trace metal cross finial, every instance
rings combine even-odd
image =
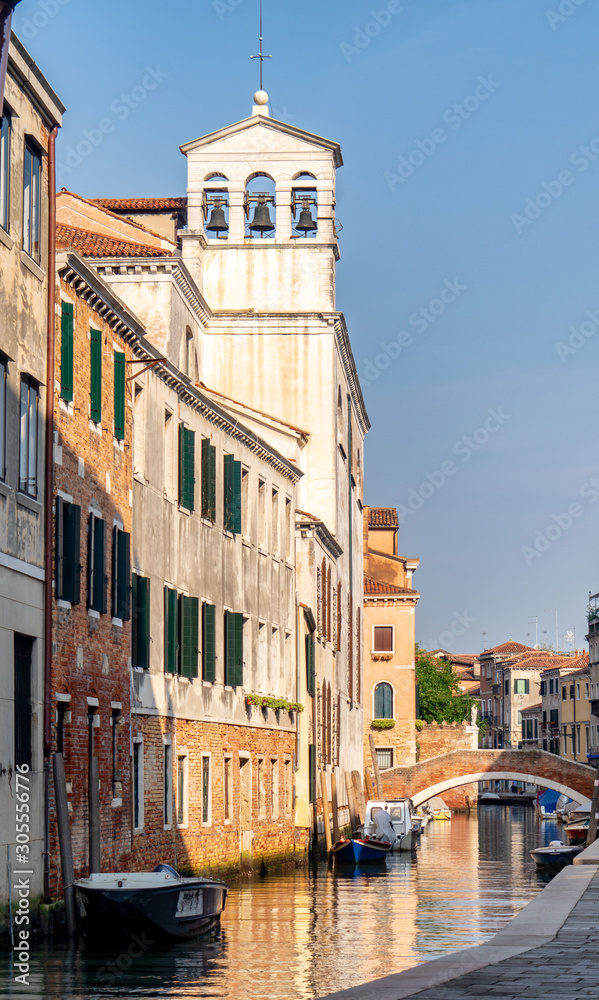
[[[251,55],[250,59],[257,58],[260,60],[260,85],[259,89],[263,90],[263,63],[266,58],[272,58],[272,55],[264,55],[262,51],[263,36],[262,33],[262,24],[263,20],[262,13],[262,0],[260,0],[260,22],[259,35],[260,51],[258,55]]]

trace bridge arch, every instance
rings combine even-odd
[[[559,757],[542,750],[462,750],[430,758],[407,768],[394,768],[381,773],[384,797],[410,797],[416,806],[452,788],[471,783],[499,779],[524,781],[552,789],[578,802],[592,798],[593,784],[596,774],[595,768]]]

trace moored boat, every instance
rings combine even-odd
[[[74,883],[83,907],[85,932],[93,940],[126,938],[137,932],[164,938],[187,939],[204,934],[217,926],[225,906],[228,888],[223,882],[206,878],[182,877],[169,865],[161,864],[152,872],[95,873]]]
[[[572,864],[575,857],[585,849],[583,845],[565,845],[560,841],[554,840],[547,846],[530,851],[530,854],[539,870],[552,871],[557,871],[568,865]]]
[[[369,800],[366,805],[365,818],[362,829],[365,837],[373,838],[380,841],[391,841],[392,850],[407,851],[411,850],[416,846],[415,839],[414,823],[410,800],[406,797],[388,800]]]
[[[338,863],[357,864],[383,862],[391,849],[391,843],[379,841],[371,838],[360,839],[356,838],[349,840],[345,838],[341,838],[332,848],[332,854]]]

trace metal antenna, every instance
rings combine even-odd
[[[258,58],[260,62],[259,79],[260,84],[259,89],[263,91],[263,63],[266,58],[272,58],[272,55],[264,55],[262,50],[263,36],[263,21],[262,0],[260,0],[259,8],[260,8],[259,45],[260,50],[258,55],[251,55],[250,58]]]

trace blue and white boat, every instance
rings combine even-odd
[[[383,862],[392,847],[391,843],[376,840],[369,838],[349,840],[345,838],[341,838],[332,848],[332,855],[338,863],[351,864],[357,864]]]

